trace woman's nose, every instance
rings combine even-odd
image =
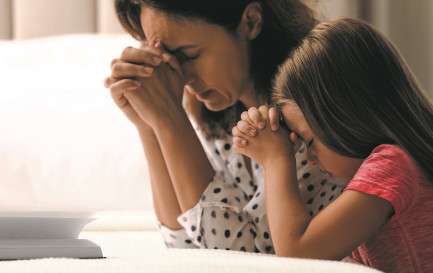
[[[183,66],[182,68],[185,80],[185,84],[188,85],[190,85],[197,81],[197,74],[192,67]]]

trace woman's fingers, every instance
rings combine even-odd
[[[116,78],[148,77],[152,75],[154,68],[160,65],[164,60],[167,61],[170,59],[167,55],[162,49],[147,45],[143,45],[140,49],[132,47],[128,47],[123,50],[121,54],[120,58],[113,59],[111,63],[111,71],[112,69],[111,77]]]
[[[129,79],[121,79],[123,80],[119,80],[115,83],[110,86],[110,92],[113,99],[120,108],[122,105],[122,103],[117,103],[122,100],[123,100],[123,94],[125,91],[129,91],[133,90],[137,88],[141,85],[141,82]]]
[[[106,77],[104,80],[104,87],[111,89],[120,90],[132,90],[138,88],[141,84],[141,82],[137,80],[129,79],[119,79],[110,77]],[[116,83],[120,83],[119,82],[121,83],[113,87]]]
[[[140,64],[145,64],[153,66],[158,66],[163,60],[163,55],[164,51],[163,49],[147,45],[143,45],[139,48],[127,47],[121,52],[120,60],[131,63]]]
[[[116,78],[124,78],[141,77],[145,78],[146,77],[150,77],[152,74],[155,68],[147,66],[131,64],[131,63],[118,62],[118,63],[113,64],[111,68],[112,70],[111,77]]]

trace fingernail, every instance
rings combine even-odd
[[[162,62],[161,58],[160,58],[156,56],[155,57],[154,55],[153,60],[155,64],[160,64],[161,60]]]
[[[138,81],[132,81],[130,85],[126,86],[126,88],[124,89],[129,90],[134,90],[142,84]]]
[[[171,55],[167,53],[164,53],[163,52],[162,57],[164,61],[168,61],[170,59]]]
[[[256,132],[257,131],[253,129],[252,128],[249,132],[251,136],[255,136]]]
[[[264,128],[265,124],[263,121],[259,121],[258,124],[259,128]]]
[[[245,145],[246,144],[246,140],[241,140],[240,144]]]
[[[143,69],[146,74],[151,74],[152,73],[154,69],[151,67],[144,67],[144,69]]]

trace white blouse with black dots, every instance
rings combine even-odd
[[[180,248],[205,248],[267,253],[273,254],[274,250],[265,211],[264,181],[262,167],[252,160],[252,178],[245,166],[243,156],[232,149],[232,136],[228,135],[223,139],[207,141],[200,133],[199,136],[207,155],[215,170],[216,174],[202,196],[197,205],[178,217],[178,221],[184,229],[178,230],[171,230],[161,224],[159,226],[167,247]],[[341,194],[344,187],[339,180],[326,178],[318,168],[307,165],[306,154],[302,146],[296,156],[298,178],[301,195],[311,215],[315,215],[324,207]]]

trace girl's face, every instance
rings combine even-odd
[[[174,17],[170,16],[147,7],[141,7],[141,24],[149,45],[159,41],[167,51],[176,57],[182,68],[185,78],[185,89],[195,96],[197,100],[202,101],[209,110],[216,111],[223,110],[233,105],[240,99],[247,107],[258,105],[257,103],[252,81],[249,76],[249,59],[247,46],[248,42],[247,34],[239,30],[236,36],[229,34],[223,27],[205,22],[201,20],[192,20]]]
[[[344,182],[349,183],[352,179],[361,165],[364,159],[346,157],[339,154],[330,149],[321,142],[312,132],[306,121],[304,116],[298,106],[293,102],[282,107],[282,113],[284,121],[289,128],[306,144],[307,160],[310,165],[319,165],[322,172],[329,174],[329,176],[338,178]]]

